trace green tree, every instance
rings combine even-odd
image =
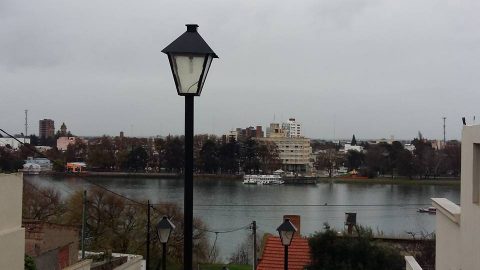
[[[357,141],[356,140],[355,135],[352,136],[351,144],[352,146],[356,146],[357,145]]]
[[[127,166],[129,170],[137,172],[138,171],[144,171],[146,167],[148,160],[148,154],[144,148],[142,147],[137,147],[128,153],[127,162],[126,168]]]
[[[365,158],[365,154],[362,154],[364,153],[353,150],[349,150],[347,153],[346,161],[348,169],[350,170],[357,169],[364,164]]]
[[[239,143],[234,140],[230,141],[230,142],[223,144],[219,147],[219,154],[220,166],[222,170],[222,172],[227,173],[233,173],[237,172],[239,168],[240,158],[240,147]]]
[[[260,168],[260,161],[258,155],[259,151],[258,150],[258,142],[252,138],[248,138],[243,144],[241,148],[241,156],[240,158],[242,163],[243,169],[245,173],[258,173]]]
[[[24,269],[27,270],[35,270],[37,269],[35,263],[34,259],[30,256],[29,255],[25,255],[24,262]]]
[[[316,169],[321,170],[325,170],[328,174],[330,178],[333,176],[333,172],[341,166],[344,162],[345,161],[343,156],[338,153],[335,148],[329,148],[331,149],[322,150],[317,156],[317,158],[315,164]]]
[[[209,139],[203,144],[199,154],[200,158],[200,166],[203,171],[207,173],[216,173],[219,167],[219,152],[218,148],[216,144],[213,140]]]
[[[323,232],[317,233],[309,239],[309,245],[311,250],[312,264],[306,269],[313,270],[375,270],[382,269],[399,270],[404,269],[404,260],[399,251],[389,246],[376,243],[372,240],[372,235],[370,230],[359,230],[359,236],[354,236],[340,235],[334,230],[329,229]]]
[[[170,136],[166,139],[164,147],[165,163],[165,167],[174,172],[181,172],[184,165],[184,141],[178,137],[172,137]]]
[[[18,151],[15,151],[7,147],[0,147],[0,172],[16,172],[23,167],[24,162]]]
[[[86,160],[87,152],[87,145],[81,140],[79,139],[78,138],[74,144],[70,144],[67,146],[67,150],[65,152],[65,157],[67,162],[84,161]]]
[[[89,167],[95,170],[104,170],[109,171],[115,169],[115,147],[110,137],[104,136],[99,139],[89,144],[88,149],[88,156],[87,160]]]

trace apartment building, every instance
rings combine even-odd
[[[286,131],[282,129],[278,123],[272,123],[268,129],[267,127],[267,137],[263,138],[258,138],[259,141],[272,142],[277,145],[280,159],[282,164],[282,170],[290,172],[296,172],[303,173],[310,172],[313,165],[311,157],[312,155],[312,148],[310,144],[310,139],[301,137],[289,137]]]
[[[285,132],[287,136],[287,137],[294,138],[302,137],[301,126],[301,124],[297,122],[295,118],[289,118],[288,122],[282,123],[282,128]]]
[[[54,121],[50,119],[42,119],[44,120],[39,120],[39,137],[42,138],[53,138],[55,134],[55,130]]]

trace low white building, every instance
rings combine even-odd
[[[347,153],[348,151],[352,151],[363,152],[363,150],[364,150],[362,146],[356,145],[351,145],[350,143],[346,143],[342,149],[339,150],[342,152]]]
[[[42,172],[43,171],[51,171],[53,167],[52,163],[49,159],[45,158],[38,158],[28,157],[27,161],[26,159],[25,161],[25,165],[30,164],[35,164],[39,166]]]
[[[21,146],[20,142],[24,143],[23,142],[30,144],[30,138],[15,138],[17,139],[11,138],[2,138],[4,137],[0,138],[0,147],[5,147],[10,146],[12,149],[17,150]],[[19,141],[17,141],[18,139]]]
[[[433,206],[437,208],[436,223],[436,270],[476,270],[480,269],[480,173],[480,125],[475,126],[464,126],[462,133],[461,166],[461,196],[460,203],[461,207],[445,198],[433,198]],[[412,257],[406,257],[407,269],[421,269],[415,263]]]

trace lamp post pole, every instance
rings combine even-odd
[[[192,270],[193,256],[192,252],[193,246],[193,148],[194,126],[194,96],[185,96],[185,164],[184,203],[184,240],[184,270]]]
[[[162,243],[162,270],[166,270],[166,243]]]
[[[173,230],[175,229],[175,225],[166,217],[168,216],[164,216],[157,226],[157,234],[159,241],[162,245],[162,256],[161,260],[162,264],[162,270],[166,270],[167,243]],[[160,261],[157,265],[157,269],[159,269],[160,265]]]
[[[185,96],[185,161],[184,174],[185,178],[184,189],[184,270],[192,270],[193,258],[193,155],[194,119],[194,96],[200,96],[204,84],[213,59],[218,57],[199,34],[197,30],[198,25],[194,24],[186,24],[188,30],[161,51],[167,54],[178,95]]]
[[[288,248],[289,246],[292,242],[294,235],[297,230],[297,229],[290,221],[287,217],[284,221],[277,229],[279,233],[281,242],[284,247],[284,270],[288,270]]]

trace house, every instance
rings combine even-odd
[[[432,198],[433,206],[437,209],[436,222],[436,253],[435,262],[437,270],[448,270],[452,269],[475,270],[480,268],[480,258],[479,254],[480,242],[480,203],[480,125],[474,126],[464,126],[462,131],[461,158],[461,193],[460,206],[452,202],[445,198]],[[407,255],[406,259],[407,269],[421,270],[413,257]]]
[[[25,253],[34,258],[36,269],[40,270],[45,269],[62,269],[68,266],[75,264],[78,260],[79,232],[79,228],[74,226],[63,225],[45,222],[37,220],[25,220],[22,222],[25,229]]]
[[[82,162],[70,162],[66,164],[66,168],[67,172],[74,172],[72,173],[82,172],[86,170],[86,163]]]
[[[284,215],[284,220],[288,218],[298,230],[293,239],[288,249],[288,270],[303,270],[305,266],[309,265],[311,261],[310,250],[307,238],[306,238],[301,235],[300,224],[300,216],[296,215]],[[257,270],[284,270],[284,247],[282,244],[279,236],[268,235],[264,240],[264,247],[258,263]]]
[[[76,143],[77,138],[75,137],[69,137],[63,136],[65,137],[59,137],[57,140],[57,149],[61,151],[66,151],[68,147],[68,145],[72,145]]]

